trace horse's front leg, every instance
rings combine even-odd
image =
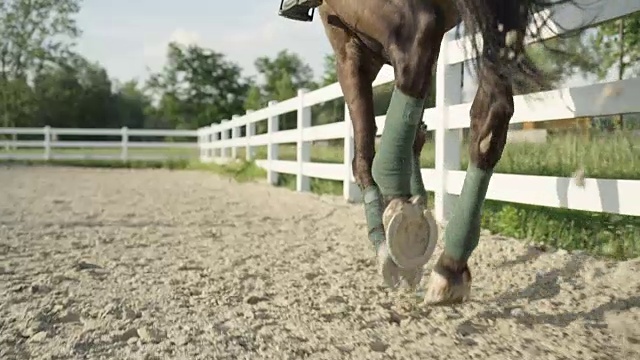
[[[393,261],[408,274],[416,275],[405,277],[416,279],[409,281],[415,285],[419,280],[423,266],[433,253],[437,239],[437,227],[429,211],[425,209],[425,192],[419,169],[419,157],[422,143],[417,147],[416,135],[419,131],[426,98],[431,84],[433,69],[445,29],[442,21],[438,17],[438,12],[426,2],[421,4],[405,19],[411,19],[412,24],[400,23],[389,31],[394,34],[387,50],[394,66],[396,76],[395,85],[387,113],[386,120],[379,148],[374,159],[372,168],[373,176],[387,204],[383,216],[388,252]]]
[[[320,14],[327,35],[336,55],[338,80],[344,95],[344,99],[349,112],[354,132],[354,156],[352,160],[352,169],[356,182],[362,193],[368,237],[377,255],[378,261],[378,269],[386,284],[391,287],[395,287],[400,281],[400,270],[387,254],[385,244],[385,233],[383,225],[383,210],[384,206],[381,194],[372,176],[372,164],[375,152],[375,139],[377,131],[373,107],[373,90],[371,84],[382,67],[382,61],[377,60],[369,51],[363,47],[361,42],[348,31],[346,27],[334,17],[333,22],[329,23],[330,9],[326,7],[320,7]]]
[[[422,266],[399,267],[396,260],[389,254],[386,238],[385,226],[389,225],[390,221],[383,225],[383,210],[389,203],[384,200],[372,175],[372,167],[375,151],[375,139],[377,131],[373,109],[373,100],[371,83],[381,68],[382,63],[363,56],[359,43],[345,46],[344,52],[338,52],[337,61],[338,77],[351,118],[354,131],[354,157],[352,161],[352,170],[357,183],[361,190],[367,225],[368,237],[376,252],[378,260],[378,270],[387,285],[393,288],[403,279],[412,287],[417,285],[423,277]],[[423,256],[430,257],[434,250],[437,239],[436,224],[429,212],[422,211],[426,205],[426,192],[420,172],[420,155],[426,139],[426,127],[422,124],[416,128],[415,138],[412,146],[411,173],[409,185],[413,211],[418,209],[420,226],[414,226],[414,230],[427,237],[426,246],[423,250],[424,241],[418,245]],[[413,256],[415,249],[408,249]]]
[[[481,211],[494,169],[500,159],[505,147],[509,123],[514,112],[513,93],[511,82],[490,69],[482,69],[479,78],[479,87],[470,111],[471,129],[469,149],[470,159],[461,193],[445,231],[444,238],[445,248],[434,268],[427,290],[426,302],[433,304],[448,304],[461,302],[470,295],[471,275],[467,262],[471,254],[477,246],[480,239]]]
[[[362,193],[368,237],[377,255],[378,270],[387,286],[393,288],[397,286],[402,278],[407,278],[409,283],[421,280],[417,275],[403,273],[390,256],[387,250],[385,229],[383,223],[383,217],[384,201],[377,185],[372,177],[372,167],[375,151],[375,141],[377,130],[373,109],[373,97],[371,84],[381,67],[381,63],[372,62],[370,58],[365,61],[363,51],[357,43],[348,47],[342,55],[337,57],[337,67],[339,80],[350,115],[354,132],[354,157],[352,161],[352,170],[357,183]]]

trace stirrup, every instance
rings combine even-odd
[[[315,12],[315,8],[321,4],[322,0],[281,0],[279,15],[289,19],[308,22],[312,21]]]

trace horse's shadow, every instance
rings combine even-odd
[[[528,327],[544,324],[559,327],[566,327],[576,320],[586,320],[587,326],[596,327],[605,327],[605,313],[609,311],[621,311],[640,307],[640,296],[633,296],[621,299],[614,299],[609,302],[586,311],[574,311],[552,314],[545,314],[525,313],[520,316],[514,315],[513,309],[520,307],[513,304],[519,300],[525,299],[532,301],[547,299],[551,299],[560,293],[561,289],[558,277],[560,276],[566,281],[572,282],[578,289],[581,285],[576,275],[582,270],[588,257],[573,257],[563,268],[554,270],[537,276],[535,281],[523,289],[519,290],[506,292],[491,300],[491,303],[498,304],[501,310],[486,310],[476,314],[476,318],[493,320],[500,319],[511,319]],[[458,332],[468,332],[469,326],[473,327],[473,319],[469,319],[458,326]]]
[[[527,248],[527,253],[520,255],[515,258],[511,260],[504,261],[504,262],[498,265],[498,268],[502,268],[509,267],[520,264],[523,264],[536,259],[546,252],[546,248],[543,244],[543,246],[538,246],[534,247],[532,246]]]

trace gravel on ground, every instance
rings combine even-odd
[[[543,251],[528,243],[485,233],[470,263],[474,278],[471,301],[457,307],[429,307],[420,303],[419,293],[386,290],[375,271],[373,254],[366,239],[362,206],[351,205],[336,197],[294,192],[260,183],[240,184],[209,172],[0,166],[0,359],[483,359],[640,359],[640,258],[622,262],[598,259],[579,252]],[[433,261],[425,268],[425,284]]]

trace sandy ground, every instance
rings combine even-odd
[[[373,265],[373,254],[366,242],[361,206],[345,205],[340,198],[295,193],[261,184],[238,184],[205,172],[150,170],[118,170],[0,167],[0,359],[471,359],[640,359],[640,260],[617,263],[563,251],[543,252],[517,241],[485,234],[471,264],[475,279],[472,302],[453,308],[430,308],[418,303],[420,297],[405,291],[389,292],[382,287]]]

